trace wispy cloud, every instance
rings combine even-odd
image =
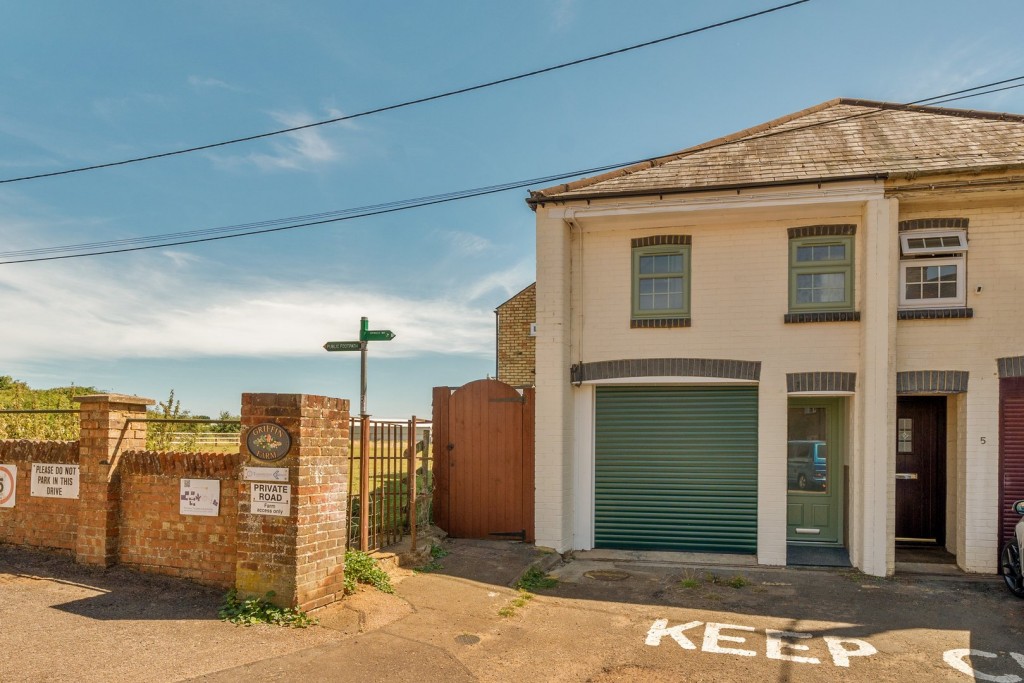
[[[194,88],[199,89],[221,89],[233,92],[244,92],[243,88],[226,82],[220,79],[195,75],[190,75],[187,80],[188,84]]]
[[[119,119],[126,113],[133,113],[140,107],[146,108],[163,107],[170,101],[165,95],[150,93],[137,93],[121,97],[98,98],[92,102],[93,113],[99,118],[109,122]]]
[[[467,301],[474,302],[484,299],[493,304],[495,295],[509,297],[528,285],[535,277],[535,269],[533,259],[524,259],[509,268],[488,274],[477,282],[471,283],[463,289]]]
[[[459,255],[468,256],[476,256],[484,253],[494,248],[494,244],[489,240],[481,236],[471,233],[461,231],[441,230],[436,233],[438,237],[448,243]]]
[[[890,89],[899,95],[889,98],[895,101],[905,100],[910,101],[943,93],[952,92],[1005,78],[1007,73],[1017,73],[1024,64],[1024,59],[1011,53],[1006,54],[999,60],[992,60],[988,49],[989,41],[979,39],[956,47],[942,44],[941,49],[924,52],[914,58],[904,62],[906,78],[895,77]],[[985,102],[996,104],[1006,98],[1019,98],[1019,89],[983,96]],[[971,98],[950,103],[946,106],[970,108],[977,107],[978,100]]]
[[[327,284],[318,282],[291,283],[266,281],[227,285],[222,282],[199,282],[190,277],[188,289],[180,286],[182,274],[176,269],[158,268],[158,258],[137,261],[132,268],[105,269],[100,261],[10,266],[0,266],[0,290],[4,290],[4,342],[0,349],[0,362],[11,363],[67,357],[105,359],[140,357],[157,358],[184,358],[210,356],[258,357],[318,355],[324,342],[339,338],[339,330],[353,328],[361,315],[370,315],[375,327],[394,329],[398,338],[374,351],[382,356],[405,357],[434,353],[487,357],[493,350],[493,306],[481,305],[464,295],[429,298],[384,295],[358,285]],[[468,288],[472,291],[491,291],[500,284],[491,281]],[[173,252],[163,254],[180,265],[192,259]],[[160,297],[158,292],[172,292],[174,296]],[[140,283],[144,286],[125,286],[124,282]]]
[[[575,19],[576,9],[576,4],[575,0],[559,0],[553,4],[552,9],[553,26],[558,29],[564,28],[571,24]]]
[[[323,127],[314,127],[297,131],[269,139],[270,152],[256,152],[241,156],[221,156],[213,154],[208,155],[218,164],[228,167],[247,165],[253,165],[263,170],[307,170],[325,165],[344,158],[337,142],[328,137],[328,131]],[[291,128],[310,124],[322,119],[303,112],[271,112],[270,116],[283,128]],[[336,118],[343,114],[337,110],[329,110],[326,118]]]

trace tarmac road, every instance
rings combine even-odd
[[[400,577],[395,597],[369,591],[319,613],[323,626],[302,631],[264,627],[242,629],[215,621],[220,592],[118,570],[95,573],[61,558],[39,561],[40,554],[0,546],[0,681],[68,680],[349,681],[838,681],[958,681],[983,680],[1024,683],[1024,601],[1009,596],[997,577],[904,577],[880,580],[847,570],[764,569],[752,566],[697,566],[678,563],[574,559],[552,569],[559,583],[516,606],[517,592],[508,586],[539,554],[520,543],[447,541],[439,571]]]

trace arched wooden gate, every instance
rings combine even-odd
[[[433,397],[433,424],[435,464],[434,521],[452,537],[462,538],[534,540],[534,388],[519,391],[497,380],[475,380],[455,390],[448,387],[435,387]]]

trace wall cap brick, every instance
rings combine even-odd
[[[72,398],[73,401],[81,403],[98,403],[102,402],[146,406],[156,404],[156,400],[137,396],[132,396],[121,394],[110,393],[106,394],[98,394],[78,396]]]

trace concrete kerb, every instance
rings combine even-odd
[[[424,529],[421,529],[417,536],[417,546],[414,552],[411,547],[411,537],[407,535],[398,542],[392,545],[369,553],[372,558],[376,560],[381,567],[387,571],[400,568],[413,568],[426,565],[431,561],[431,552],[434,545],[440,544],[448,535],[445,531],[432,525]]]
[[[538,546],[537,551],[543,553],[541,556],[531,562],[513,581],[509,583],[509,587],[515,588],[522,580],[525,576],[533,570],[538,570],[545,575],[565,561],[564,557],[556,551],[552,549]]]

